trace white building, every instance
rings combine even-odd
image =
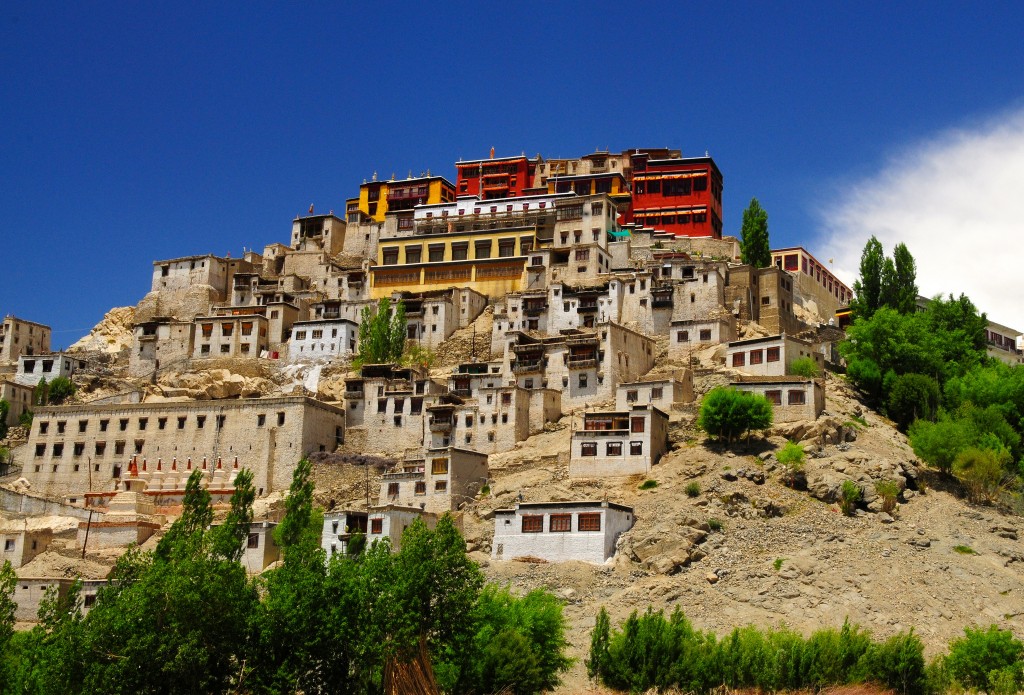
[[[391,504],[370,507],[368,518],[367,547],[378,541],[385,539],[389,540],[393,551],[398,551],[401,546],[402,533],[418,518],[422,519],[429,529],[434,529],[438,519],[437,515],[424,511],[418,507],[408,507]]]
[[[290,362],[300,361],[327,360],[348,357],[356,351],[358,338],[359,326],[355,321],[339,318],[325,320],[297,321],[292,326],[292,336],[288,343],[288,354]]]
[[[674,404],[688,403],[694,401],[692,371],[684,368],[678,378],[668,378],[631,382],[620,384],[616,392],[616,411],[626,411],[637,405],[650,404],[664,412],[671,410]]]
[[[65,377],[70,378],[77,371],[85,368],[85,362],[63,352],[53,353],[29,356],[24,354],[18,358],[18,364],[15,379],[16,383],[28,386],[36,386],[44,377],[48,383],[59,377]]]
[[[324,550],[328,560],[336,554],[346,554],[348,550],[348,543],[354,534],[360,533],[366,535],[368,528],[368,513],[355,511],[344,510],[324,513],[321,540],[321,546]]]
[[[813,358],[820,373],[824,368],[824,355],[815,351],[810,343],[783,333],[779,335],[735,341],[728,344],[726,355],[726,366],[754,376],[782,376],[791,373],[792,363],[801,358]]]
[[[574,560],[601,564],[614,556],[618,537],[633,526],[635,519],[633,508],[605,501],[571,501],[573,502],[520,503],[513,509],[496,510],[495,515],[495,531],[492,546],[492,558],[496,560],[510,560],[523,557],[528,557],[557,562]]]
[[[257,574],[281,558],[281,550],[274,539],[273,533],[278,524],[270,521],[255,521],[250,524],[250,529],[240,562],[250,574]]]
[[[745,376],[732,381],[730,385],[738,390],[764,396],[773,406],[773,423],[814,420],[824,411],[825,403],[824,389],[820,380],[796,376]]]
[[[404,461],[401,470],[383,474],[381,483],[380,504],[417,508],[430,512],[441,513],[458,509],[460,505],[474,499],[482,486],[486,483],[488,474],[487,455],[479,452],[450,446],[446,448],[428,449],[424,458]]]
[[[572,433],[570,454],[569,477],[596,477],[640,475],[647,474],[668,449],[668,416],[656,407],[643,403],[625,411],[584,413],[583,428]]]

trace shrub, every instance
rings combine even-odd
[[[810,378],[817,378],[820,374],[820,370],[815,360],[811,357],[802,357],[793,361],[790,366],[790,374]]]
[[[709,528],[713,531],[720,531],[723,529],[723,525],[722,521],[716,518],[711,518],[707,521]]]
[[[3,399],[0,399],[0,439],[7,437],[8,426],[6,422],[10,407],[9,402]]]
[[[852,515],[857,503],[861,500],[862,496],[861,488],[857,484],[850,480],[844,480],[839,491],[839,502],[840,508],[843,514],[848,516]]]
[[[776,571],[780,570],[785,560],[786,559],[780,557],[775,559],[773,563],[773,567]]]
[[[876,680],[901,693],[908,695],[918,695],[927,691],[926,676],[926,666],[923,654],[924,646],[920,639],[911,631],[907,633],[900,633],[890,638],[881,644],[873,644],[865,657],[867,673],[872,680]]]
[[[638,487],[642,490],[647,490],[656,488],[658,485],[658,481],[651,479],[647,479],[641,483]]]
[[[49,385],[47,395],[47,402],[52,405],[59,405],[63,403],[75,393],[77,388],[69,378],[65,377],[56,377]]]
[[[772,406],[765,397],[751,393],[743,392],[730,388],[719,387],[710,391],[702,401],[698,418],[698,426],[712,436],[724,440],[729,444],[739,435],[755,430],[767,429],[772,423]]]
[[[952,471],[965,487],[971,501],[976,503],[991,502],[997,498],[1001,490],[1005,487],[1006,474],[1006,466],[1010,461],[1009,453],[1004,449],[999,451],[970,447],[960,452],[953,462]]]
[[[783,482],[788,486],[792,487],[796,486],[798,474],[803,470],[805,462],[805,452],[802,446],[793,442],[787,442],[785,446],[778,452],[777,459],[781,465],[785,468],[785,472],[783,476]]]
[[[899,494],[899,487],[895,482],[886,480],[887,481],[880,481],[875,484],[875,490],[882,501],[882,512],[891,513],[896,509],[897,498]]]
[[[26,410],[19,417],[19,425],[26,428],[31,428],[32,423],[33,419],[33,414],[31,410]]]
[[[701,491],[699,483],[694,481],[686,485],[685,492],[688,497],[693,498],[699,496]]]
[[[965,637],[953,641],[950,645],[948,654],[944,660],[944,665],[951,678],[965,688],[981,690],[992,692],[994,684],[1005,688],[1007,679],[1012,679],[1015,691],[1018,685],[1024,684],[1021,674],[1021,661],[1024,657],[1024,644],[1015,638],[1010,631],[999,630],[994,624],[986,630],[965,628]]]
[[[399,300],[393,308],[387,298],[381,298],[376,307],[367,306],[362,309],[359,331],[358,353],[354,362],[359,364],[396,362],[401,359],[405,349],[407,338],[407,326],[404,303]]]
[[[974,550],[969,546],[960,544],[953,547],[953,550],[959,554],[970,555],[976,554]]]
[[[921,374],[909,373],[894,378],[888,390],[887,414],[903,432],[917,419],[933,420],[937,412],[939,401],[939,384],[934,378]]]

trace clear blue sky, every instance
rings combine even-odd
[[[693,156],[709,151],[724,173],[725,232],[737,233],[743,208],[756,195],[769,213],[773,245],[814,245],[820,205],[852,180],[868,176],[909,142],[1020,104],[1024,89],[1024,14],[1019,3],[665,3],[501,3],[343,3],[209,3],[50,3],[13,1],[0,4],[0,309],[54,326],[56,347],[76,340],[111,307],[136,303],[148,289],[152,260],[206,252],[240,254],[242,249],[288,239],[291,218],[309,208],[340,210],[365,177],[427,170],[453,178],[456,159],[486,156],[492,145],[498,155],[575,156],[605,148],[671,146]]]

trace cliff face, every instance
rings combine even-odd
[[[85,336],[69,347],[69,351],[94,351],[113,354],[130,349],[132,344],[132,331],[135,320],[135,307],[116,307],[107,312],[103,319]]]

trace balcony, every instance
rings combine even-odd
[[[453,425],[451,418],[431,418],[429,424],[430,431],[438,433],[450,433]]]
[[[469,398],[472,396],[472,392],[470,388],[456,388],[451,390],[451,393],[461,398]]]
[[[386,473],[381,476],[383,481],[412,480],[416,480],[424,478],[424,468],[420,468],[416,470]]]
[[[523,306],[523,313],[528,316],[537,316],[543,313],[546,307],[544,304],[528,304]]]
[[[512,370],[514,374],[519,374],[540,373],[543,369],[543,362],[539,360],[535,361],[523,362],[517,362],[513,365]]]
[[[414,386],[412,381],[405,381],[397,380],[387,382],[385,386],[385,393],[412,393]]]
[[[571,358],[567,361],[567,367],[570,369],[581,369],[596,368],[597,364],[597,360],[594,358],[579,358],[575,359]]]
[[[582,302],[577,306],[578,313],[593,313],[597,312],[598,308],[597,302]]]
[[[659,293],[652,295],[652,306],[658,308],[673,307],[672,294],[670,293]]]
[[[598,339],[596,335],[591,334],[589,335],[566,336],[566,344],[569,346],[598,346]]]

